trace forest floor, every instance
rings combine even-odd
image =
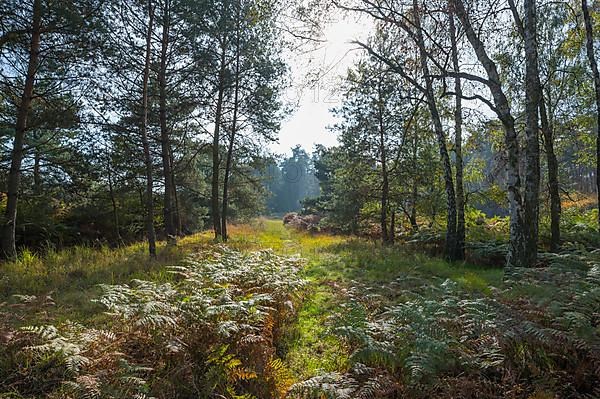
[[[528,398],[576,397],[583,391],[592,397],[600,393],[591,381],[600,371],[597,340],[598,266],[600,254],[576,248],[560,254],[541,254],[550,267],[527,270],[507,270],[503,268],[459,263],[452,264],[399,244],[387,247],[371,240],[326,234],[312,234],[285,227],[280,220],[259,219],[246,225],[231,226],[227,247],[245,253],[270,248],[278,255],[303,257],[299,278],[306,281],[293,303],[291,317],[281,317],[270,335],[270,349],[282,373],[264,377],[263,381],[272,381],[277,393],[259,394],[260,399],[286,397],[287,390],[318,385],[347,391],[346,386],[388,386],[400,397],[461,397]],[[127,284],[136,279],[156,284],[177,282],[170,266],[185,264],[184,260],[194,253],[197,259],[220,250],[209,231],[182,238],[175,248],[159,243],[157,260],[149,260],[144,243],[114,249],[78,247],[39,256],[26,251],[16,261],[3,264],[0,280],[0,342],[12,339],[5,333],[26,326],[59,325],[72,321],[93,329],[119,329],[119,319],[106,313],[106,307],[94,300],[102,295],[102,284]],[[0,389],[2,384],[3,365],[17,365],[19,348],[0,354]],[[20,376],[4,371],[17,387]],[[35,369],[26,368],[18,372],[36,377]],[[374,397],[356,390],[350,397]],[[231,269],[235,275],[238,267],[235,254]],[[266,270],[260,260],[256,270]],[[301,393],[297,397],[315,397]]]
[[[417,276],[432,279],[452,279],[467,291],[490,293],[490,287],[502,285],[502,270],[463,264],[451,265],[442,260],[416,253],[401,251],[396,247],[383,247],[379,243],[362,239],[324,234],[313,235],[285,227],[280,220],[259,219],[251,224],[232,226],[228,246],[244,251],[269,248],[282,255],[298,254],[307,261],[301,276],[309,281],[295,325],[285,326],[281,340],[278,344],[278,355],[285,361],[295,380],[300,381],[324,372],[347,370],[348,355],[338,340],[327,333],[327,320],[331,315],[343,310],[341,306],[349,299],[349,292],[359,287],[372,294],[381,295],[381,306],[393,302],[398,293],[389,291],[389,283],[399,279],[409,280]],[[209,248],[214,245],[211,232],[205,232],[182,238],[176,247],[169,248],[159,242],[157,260],[149,260],[143,242],[117,249],[77,247],[57,252],[50,251],[43,258],[26,251],[17,261],[2,265],[3,272],[0,281],[0,303],[10,300],[11,295],[37,295],[41,301],[52,301],[52,306],[40,306],[37,313],[27,306],[22,314],[16,309],[10,322],[13,327],[44,324],[55,324],[69,320],[99,326],[108,321],[101,306],[91,300],[99,296],[98,284],[122,284],[134,279],[142,279],[158,282],[171,280],[166,267],[180,263],[187,255]]]

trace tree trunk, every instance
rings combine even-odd
[[[465,228],[465,204],[463,174],[462,139],[462,126],[463,122],[462,113],[462,86],[460,76],[455,77],[455,108],[454,112],[455,128],[455,147],[456,191],[456,200],[457,218],[455,260],[464,260],[465,256],[465,237],[466,233]],[[452,61],[455,72],[459,72],[460,68],[456,38],[456,32],[453,12],[449,14],[449,27],[452,51]]]
[[[229,180],[231,171],[233,156],[234,145],[237,131],[238,114],[239,106],[239,92],[240,70],[240,33],[241,35],[240,28],[240,5],[238,5],[236,20],[237,27],[236,38],[236,56],[234,78],[235,78],[234,89],[233,115],[232,119],[231,130],[226,160],[226,165],[224,173],[223,188],[222,211],[221,219],[222,227],[222,235],[223,241],[227,241],[229,237],[227,229],[227,223],[229,199]]]
[[[182,222],[181,217],[179,202],[179,198],[177,190],[177,182],[175,174],[175,165],[172,148],[169,149],[170,159],[171,178],[172,184],[172,190],[174,209],[174,222],[177,236],[183,236]]]
[[[417,232],[419,230],[419,226],[417,220],[417,195],[418,191],[416,183],[414,183],[412,192],[411,209],[409,217],[409,221],[410,221],[413,232]]]
[[[236,132],[235,122],[237,117],[237,104],[234,110],[234,121],[232,125],[232,129],[228,146],[227,156],[223,182],[222,215],[221,213],[222,233],[222,237],[223,241],[227,241],[229,237],[227,227],[228,210],[229,200],[229,181],[231,170],[233,155],[233,151]],[[237,87],[236,90],[237,93]]]
[[[383,177],[381,197],[381,201],[380,203],[381,207],[380,218],[380,222],[382,233],[382,240],[384,244],[390,243],[390,233],[388,230],[387,220],[388,210],[389,184],[387,173],[387,168],[382,165],[382,171]]]
[[[122,238],[120,234],[120,228],[118,214],[118,209],[117,202],[115,196],[112,175],[112,167],[111,165],[110,154],[107,158],[107,170],[109,189],[109,194],[112,206],[113,220],[115,228],[115,237],[117,240],[118,245],[121,245],[123,242]]]
[[[225,88],[226,48],[226,37],[223,37],[222,42],[219,77],[219,82],[217,102],[215,116],[215,124],[213,136],[212,153],[212,171],[211,194],[211,207],[213,223],[213,227],[216,240],[222,239],[222,227],[219,206],[219,180],[220,158],[219,154],[220,136],[220,132],[224,92]]]
[[[540,101],[540,116],[546,154],[548,174],[548,182],[550,197],[551,233],[550,251],[554,252],[558,251],[560,246],[560,230],[561,202],[559,189],[558,170],[558,162],[554,150],[554,137],[552,128],[549,122],[549,118],[543,97]]]
[[[164,194],[163,209],[166,239],[169,245],[176,245],[177,241],[177,234],[175,225],[173,193],[173,175],[171,169],[171,157],[170,153],[171,149],[169,134],[167,123],[166,95],[166,85],[167,63],[169,40],[170,18],[170,6],[169,0],[165,0],[163,15],[159,77],[159,111],[161,142],[161,149],[164,184]]]
[[[390,230],[389,234],[390,244],[393,244],[395,241],[395,225],[396,213],[395,209],[392,209],[390,219]]]
[[[526,230],[527,238],[525,244],[526,264],[530,266],[535,265],[537,258],[539,212],[540,167],[539,130],[540,88],[539,79],[536,16],[536,0],[524,0],[524,32],[526,75],[525,89],[526,99],[526,126],[525,130],[526,146],[524,213],[524,226]]]
[[[20,185],[20,177],[23,154],[23,150],[28,118],[32,100],[35,80],[36,71],[38,67],[41,33],[42,5],[40,0],[34,0],[33,7],[31,36],[27,74],[25,79],[25,83],[20,102],[18,107],[13,146],[11,157],[11,164],[7,184],[7,203],[5,213],[4,224],[2,227],[2,256],[6,258],[12,258],[16,256],[16,239],[15,235],[18,197]]]
[[[173,191],[173,196],[175,208],[174,216],[176,226],[176,230],[177,236],[181,236],[182,237],[185,235],[183,231],[183,223],[181,217],[181,213],[179,199],[179,195],[177,191],[177,185],[174,178],[173,178],[174,182]]]
[[[146,227],[150,257],[156,257],[156,237],[154,227],[153,179],[153,165],[147,131],[148,117],[149,110],[148,103],[148,84],[150,69],[152,36],[154,17],[154,10],[152,0],[148,0],[148,10],[149,16],[148,29],[146,39],[145,60],[142,87],[142,114],[140,130],[144,156],[146,179],[145,207],[146,209]]]
[[[424,76],[427,102],[437,138],[442,163],[447,201],[447,227],[446,232],[445,255],[448,260],[455,261],[457,237],[457,222],[456,201],[452,169],[450,159],[447,148],[446,138],[436,102],[432,80],[427,59],[427,53],[420,20],[421,16],[417,13],[415,20],[416,34],[417,45],[419,49],[422,72]],[[418,12],[418,7],[417,0],[413,0],[414,11]]]
[[[41,160],[40,151],[38,147],[34,148],[34,164],[33,169],[34,191],[35,196],[41,196],[42,194],[41,167]]]
[[[582,6],[586,35],[586,45],[587,53],[594,81],[595,93],[596,109],[597,113],[596,118],[597,126],[596,149],[596,188],[598,203],[598,223],[600,227],[600,76],[594,50],[594,40],[593,27],[587,3],[587,0],[582,0]]]
[[[381,82],[379,82],[378,89],[378,115],[377,113],[379,130],[379,152],[382,171],[382,188],[380,200],[381,211],[380,212],[380,225],[382,236],[382,240],[384,244],[390,243],[387,218],[388,210],[389,182],[385,141],[385,131],[383,117],[384,119],[383,100],[381,90]]]
[[[488,55],[484,45],[477,35],[472,26],[462,0],[452,0],[455,12],[462,24],[466,35],[479,61],[482,65],[488,77],[488,86],[493,98],[496,112],[505,130],[505,142],[507,157],[507,186],[510,214],[509,250],[507,256],[507,266],[531,266],[529,257],[526,253],[526,241],[528,236],[523,222],[524,212],[523,200],[521,194],[521,181],[519,171],[519,146],[514,119],[511,113],[509,102],[502,88],[497,66]]]
[[[418,191],[418,181],[415,172],[412,179],[411,206],[409,218],[413,232],[417,232],[419,230],[419,226],[417,220],[417,213]],[[412,164],[413,170],[417,171],[418,143],[418,136],[417,129],[415,126],[412,147]]]

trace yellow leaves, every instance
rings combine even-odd
[[[240,367],[237,367],[230,371],[230,373],[229,378],[235,381],[245,381],[254,379],[258,378],[256,372]]]
[[[274,358],[269,362],[267,367],[266,374],[271,381],[274,385],[276,394],[278,394],[280,398],[284,398],[289,389],[293,385],[294,381],[289,370],[282,360],[278,358]]]

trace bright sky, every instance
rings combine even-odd
[[[316,50],[300,55],[296,55],[290,63],[292,74],[292,86],[286,93],[286,97],[297,104],[292,114],[283,121],[278,143],[271,146],[272,152],[290,154],[291,148],[298,144],[305,148],[308,152],[312,151],[315,144],[322,144],[328,146],[335,145],[337,141],[334,133],[326,129],[336,121],[329,109],[337,105],[340,99],[335,90],[339,85],[341,77],[345,75],[348,68],[360,54],[355,45],[351,44],[352,40],[363,39],[368,35],[370,28],[368,22],[348,17],[344,18],[340,15],[339,20],[330,24],[324,31],[324,37],[325,43],[320,44]],[[317,84],[309,86],[306,82],[306,74],[317,70],[323,71]]]

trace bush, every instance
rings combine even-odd
[[[318,232],[321,219],[318,215],[308,214],[310,215],[300,215],[296,213],[289,213],[284,216],[283,221],[284,225],[290,226],[300,230],[312,232]]]

